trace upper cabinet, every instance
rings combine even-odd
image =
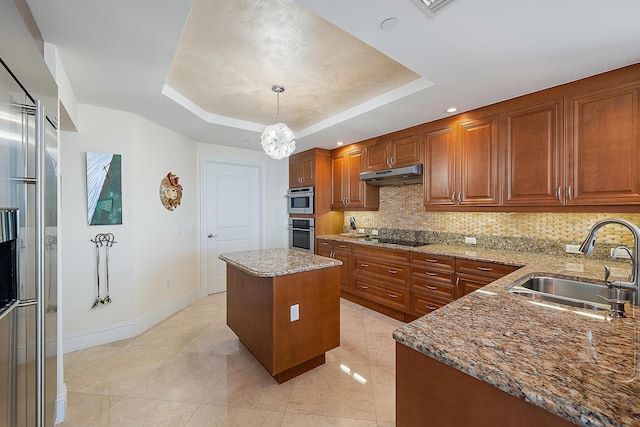
[[[355,149],[339,151],[331,154],[331,210],[377,210],[379,206],[379,188],[377,187],[368,185],[361,181],[359,175],[364,169],[364,148],[359,148]]]
[[[563,125],[564,103],[562,99],[549,102],[517,109],[502,114],[502,149],[504,168],[503,206],[562,206],[564,164]]]
[[[495,206],[499,204],[499,176],[498,137],[499,121],[497,116],[484,119],[474,120],[425,134],[425,176],[424,199],[425,206]]]
[[[315,175],[316,163],[315,153],[311,149],[303,152],[294,154],[289,157],[289,187],[292,188],[314,186],[316,183]]]
[[[640,79],[629,82],[567,97],[567,137],[568,165],[567,184],[564,196],[568,205],[619,205],[640,203],[640,176],[638,171],[640,163]]]
[[[421,162],[421,147],[419,134],[395,139],[383,139],[376,144],[365,147],[365,171],[375,171],[398,167],[415,165]]]

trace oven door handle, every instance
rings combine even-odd
[[[297,231],[313,231],[314,227],[304,228],[293,227],[289,227],[290,230]]]

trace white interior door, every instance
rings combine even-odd
[[[252,165],[234,164],[207,160],[203,169],[205,175],[203,201],[204,237],[205,277],[208,294],[226,291],[226,264],[217,258],[222,253],[256,249],[260,249],[260,235],[261,201],[259,196],[260,180],[260,166]]]

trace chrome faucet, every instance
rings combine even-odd
[[[637,306],[640,306],[640,266],[638,262],[638,256],[640,249],[640,228],[634,224],[625,220],[615,219],[605,219],[594,224],[591,228],[587,237],[580,247],[580,252],[590,255],[593,251],[597,234],[601,227],[608,224],[616,224],[621,225],[630,230],[634,237],[634,242],[633,255],[631,259],[632,265],[630,280],[629,282],[616,282],[616,286],[635,292],[635,297],[632,303]]]

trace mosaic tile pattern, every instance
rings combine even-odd
[[[345,212],[345,219],[351,216],[355,216],[359,228],[364,228],[368,233],[373,228],[381,230],[413,230],[443,234],[456,241],[464,242],[463,235],[472,236],[478,238],[478,246],[488,242],[490,248],[499,248],[491,245],[492,240],[502,237],[537,241],[536,246],[545,247],[545,252],[556,253],[559,247],[564,252],[564,244],[579,244],[584,240],[591,225],[600,220],[613,217],[640,224],[640,213],[515,213],[493,212],[425,212],[422,204],[423,196],[423,184],[401,186],[388,186],[380,188],[380,209],[376,212]],[[608,252],[609,248],[621,245],[633,246],[632,234],[622,227],[609,225],[599,231],[597,249],[601,255]],[[504,240],[492,244],[505,245]]]

